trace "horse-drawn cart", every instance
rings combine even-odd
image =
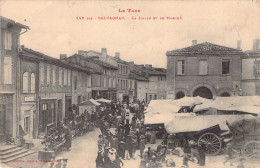
[[[227,125],[232,133],[233,143],[234,148],[240,151],[241,155],[247,158],[260,161],[260,118],[256,118],[252,119],[247,119],[241,120],[231,124],[227,122]]]

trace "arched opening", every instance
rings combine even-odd
[[[199,96],[204,98],[211,99],[213,98],[213,94],[212,94],[211,90],[206,87],[200,87],[196,89],[193,94],[194,97]]]
[[[231,96],[228,92],[224,92],[219,96],[224,97],[230,97]]]
[[[176,99],[179,99],[185,97],[185,94],[184,93],[180,91],[180,93],[179,91],[176,95]]]

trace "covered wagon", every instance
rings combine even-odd
[[[255,160],[260,161],[260,118],[254,118],[252,119],[245,119],[232,123],[227,122],[227,125],[231,131],[233,140],[234,148],[240,151],[241,155],[247,158],[249,158]]]

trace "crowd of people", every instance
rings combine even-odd
[[[96,168],[121,168],[124,164],[124,160],[134,160],[138,157],[142,158],[141,159],[139,167],[142,168],[153,168],[162,166],[161,163],[166,161],[165,160],[167,152],[167,141],[168,137],[166,132],[162,131],[156,132],[164,134],[160,137],[163,139],[162,143],[158,145],[156,151],[150,147],[146,147],[147,142],[155,144],[156,135],[154,130],[147,130],[147,128],[144,124],[144,118],[145,102],[138,101],[131,104],[124,103],[118,102],[113,102],[110,104],[104,104],[100,109],[97,114],[97,125],[101,131],[101,135],[99,135],[98,144],[98,152],[96,162]],[[193,161],[196,156],[199,165],[204,166],[205,164],[205,146],[196,146],[196,144],[188,143],[186,145],[182,145],[184,154],[183,157],[183,167],[188,167],[188,161]],[[172,161],[172,162],[167,165],[170,167],[174,167],[176,162]],[[140,153],[135,152],[138,150]]]
[[[179,146],[182,150],[182,156],[175,152],[176,144],[171,145],[168,141],[170,139],[176,140],[177,139],[168,135],[165,129],[158,130],[144,125],[144,119],[145,117],[144,112],[146,104],[144,100],[141,103],[139,100],[130,104],[118,101],[109,103],[104,103],[94,111],[90,112],[86,111],[79,116],[72,113],[65,119],[64,123],[60,123],[59,127],[60,127],[65,135],[65,147],[68,151],[70,149],[73,136],[87,132],[93,126],[100,128],[101,133],[98,138],[98,152],[96,160],[96,168],[121,168],[124,164],[124,160],[136,160],[139,156],[141,160],[140,163],[139,168],[153,168],[162,167],[163,164],[169,167],[175,167],[175,163],[173,157],[165,159],[168,156],[175,154],[183,157],[181,168],[185,168],[189,167],[188,162],[193,162],[197,161],[197,164],[201,166],[205,166],[206,152],[206,145],[197,143],[184,137],[180,139]],[[160,137],[163,141],[158,145],[156,150],[151,148],[149,144],[148,148],[146,143],[155,144],[156,137]],[[227,157],[224,163],[228,162],[232,165],[230,161],[231,156],[230,153],[231,149],[230,145],[227,145]],[[74,130],[74,135],[73,135],[72,130]]]
[[[99,109],[98,116],[98,126],[103,134],[99,135],[98,146],[98,155],[96,161],[97,167],[116,168],[120,168],[123,164],[123,160],[136,159],[137,155],[142,156],[145,148],[145,136],[144,117],[144,113],[145,104],[144,99],[142,102],[138,101],[132,104],[122,103],[118,101],[110,104],[106,104]],[[136,153],[136,150],[140,150],[139,154]]]

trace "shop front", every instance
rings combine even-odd
[[[22,94],[21,110],[20,123],[21,129],[22,127],[22,132],[19,132],[20,135],[25,135],[31,138],[35,138],[37,133],[37,127],[36,123],[33,122],[36,121],[37,121],[37,107],[36,95],[27,95],[23,96]]]
[[[16,129],[13,124],[16,124],[14,123],[13,122],[13,94],[0,94],[0,142],[4,142],[5,141],[7,137],[12,137],[13,135],[13,129]]]
[[[57,121],[56,106],[56,99],[41,99],[40,102],[39,120],[39,134],[44,133],[45,133],[47,126],[52,125],[52,124],[56,125]]]

